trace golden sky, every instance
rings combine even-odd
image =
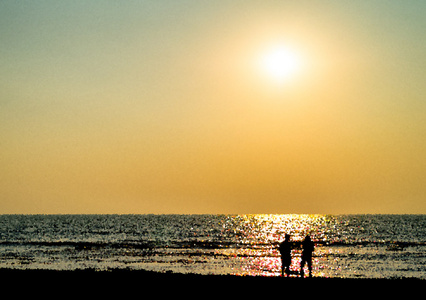
[[[0,1],[0,213],[426,213],[426,1],[172,1]]]

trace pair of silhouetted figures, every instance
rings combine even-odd
[[[308,234],[304,240],[301,244],[302,248],[301,264],[300,269],[300,273],[296,273],[304,277],[304,267],[307,262],[309,272],[309,277],[312,277],[312,254],[314,250],[314,244],[311,240],[310,236]],[[281,255],[282,266],[281,271],[283,277],[285,272],[288,278],[290,274],[291,256],[291,251],[293,247],[294,243],[290,242],[290,235],[286,234],[283,242],[279,246],[279,251]]]

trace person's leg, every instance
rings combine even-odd
[[[306,262],[304,258],[302,256],[300,271],[300,275],[303,279],[304,275],[304,268],[305,262]]]
[[[290,272],[291,258],[289,259],[287,259],[286,268],[286,272],[288,278],[290,276]]]
[[[309,277],[312,277],[312,258],[311,256],[308,260]]]

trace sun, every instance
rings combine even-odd
[[[301,59],[298,53],[287,47],[283,46],[277,46],[266,50],[261,56],[259,62],[260,67],[265,75],[271,80],[278,83],[283,83],[289,80],[297,75],[301,68]]]

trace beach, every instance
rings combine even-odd
[[[4,286],[14,283],[18,283],[33,291],[41,291],[47,287],[58,289],[72,293],[84,293],[88,291],[107,294],[112,291],[142,291],[146,292],[150,290],[167,294],[175,292],[179,294],[196,290],[210,293],[227,292],[231,291],[249,295],[253,291],[261,291],[273,293],[283,291],[293,294],[310,293],[314,295],[326,293],[357,293],[366,292],[366,288],[372,288],[367,294],[381,293],[387,290],[402,291],[409,293],[425,288],[426,281],[418,278],[389,279],[341,278],[328,278],[322,277],[304,278],[290,277],[292,278],[258,276],[210,275],[186,274],[166,272],[157,272],[138,270],[125,270],[121,269],[106,271],[86,270],[64,271],[0,269],[0,273]],[[163,288],[158,291],[159,286]]]
[[[208,298],[215,299],[247,299],[266,298],[271,299],[296,298],[294,299],[325,297],[341,298],[350,296],[358,298],[365,297],[381,299],[396,292],[405,296],[414,296],[424,291],[426,281],[419,279],[381,279],[325,278],[321,277],[307,278],[290,278],[255,276],[215,275],[182,274],[176,273],[164,273],[148,271],[115,270],[109,271],[81,270],[73,271],[23,270],[3,270],[0,273],[2,279],[3,287],[17,288],[16,295],[23,297],[35,297],[39,296],[45,299],[62,297],[82,299],[115,299],[137,298],[146,299],[175,299],[179,298],[192,299]]]

